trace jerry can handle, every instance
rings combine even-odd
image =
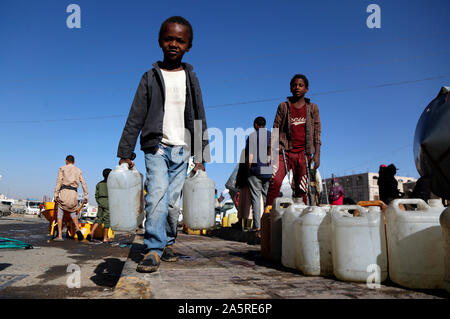
[[[200,176],[206,176],[206,172],[202,170],[199,169],[195,171],[191,170],[187,177],[191,179],[193,179]]]
[[[399,205],[403,204],[416,205],[417,205],[419,209],[423,210],[427,210],[431,207],[422,199],[414,199],[411,198],[407,199],[394,199],[391,203],[392,206],[395,207],[399,208]]]
[[[288,204],[285,208],[286,208],[293,204],[293,202],[291,198],[286,197],[282,197],[280,198],[276,198],[275,201],[274,206],[275,204],[275,209],[278,210],[282,208],[280,207],[284,204]]]
[[[384,212],[387,207],[387,206],[383,201],[379,200],[374,200],[376,201],[360,201],[356,204],[362,207],[365,207],[376,206],[380,207],[383,212]]]
[[[354,215],[344,211],[354,210],[358,210],[356,211],[367,213],[367,209],[362,206],[358,204],[355,205],[337,205],[331,209],[331,214],[336,216],[337,215],[344,215],[349,216],[356,217],[360,216],[360,214]]]
[[[134,172],[137,171],[136,165],[134,165],[131,169],[128,167],[128,163],[124,162],[126,163],[123,163],[115,167],[117,167],[121,169],[119,170],[127,171],[129,170]]]

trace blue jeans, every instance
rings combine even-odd
[[[160,143],[154,150],[145,153],[145,156],[147,193],[145,197],[146,205],[146,216],[144,240],[148,252],[152,251],[157,253],[161,256],[165,247],[174,244],[177,236],[177,224],[180,211],[180,200],[182,188],[184,184],[188,165],[187,161],[189,154],[182,146],[168,146]]]

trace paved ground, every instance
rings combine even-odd
[[[247,299],[324,298],[342,299],[361,298],[367,299],[382,298],[398,298],[402,299],[419,298],[431,299],[448,298],[447,291],[413,291],[399,287],[392,283],[386,282],[378,289],[370,289],[364,284],[338,281],[334,278],[312,277],[303,276],[300,272],[286,268],[278,264],[262,259],[260,255],[260,246],[247,243],[248,238],[240,232],[230,229],[224,229],[215,235],[228,239],[236,238],[240,241],[226,240],[216,237],[189,235],[180,232],[175,247],[181,259],[175,263],[162,262],[159,271],[149,274],[143,274],[135,271],[137,264],[142,258],[140,252],[143,246],[143,237],[140,233],[136,235],[129,257],[124,266],[121,277],[115,289],[114,297],[118,298],[187,299],[230,299],[243,298]]]
[[[351,299],[399,298],[404,299],[420,298],[431,299],[449,298],[446,291],[414,291],[402,288],[387,282],[378,289],[370,289],[364,284],[337,281],[335,278],[307,277],[298,272],[261,258],[260,253],[260,246],[251,241],[249,234],[228,228],[217,231],[210,236],[186,235],[180,231],[175,247],[180,255],[180,260],[176,263],[163,262],[158,272],[150,274],[137,273],[135,269],[142,257],[143,239],[142,234],[126,234],[116,235],[116,245],[84,242],[67,239],[61,243],[51,241],[48,232],[48,221],[33,217],[0,217],[0,236],[21,240],[34,245],[34,250],[0,249],[0,299],[22,298],[59,299],[87,298],[158,299],[259,299],[263,300],[278,299],[308,299],[312,298]],[[68,288],[73,283],[79,273],[80,288]],[[74,267],[80,272],[71,272],[70,267]]]
[[[20,240],[33,245],[35,249],[0,249],[0,299],[23,298],[62,298],[106,298],[110,297],[117,282],[129,253],[131,245],[125,245],[131,242],[133,238],[128,236],[116,236],[117,243],[113,245],[98,242],[90,243],[86,241],[82,242],[67,238],[64,242],[52,242],[48,233],[48,223],[45,219],[23,216],[18,217],[9,216],[0,218],[0,237]],[[69,279],[69,285],[73,287],[79,273],[80,288],[69,288],[67,283]],[[78,268],[80,272],[72,272]]]

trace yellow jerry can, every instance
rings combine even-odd
[[[227,216],[228,218],[228,226],[231,227],[231,225],[237,222],[238,222],[238,220],[237,213],[232,213]]]
[[[104,224],[100,225],[99,224],[95,231],[93,237],[97,239],[103,239]],[[110,227],[108,230],[108,237],[109,239],[113,239],[115,237],[115,233]]]
[[[198,230],[193,230],[188,227],[184,224],[183,225],[183,232],[189,235],[206,235],[207,231],[206,229]]]
[[[227,216],[226,216],[222,218],[222,227],[229,227],[228,218]]]
[[[89,232],[90,234],[92,224],[88,223],[79,223],[79,227],[85,239]],[[78,239],[78,235],[76,233],[75,224],[73,223],[72,222],[67,232],[68,237],[76,239]]]

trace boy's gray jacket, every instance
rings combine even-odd
[[[158,62],[153,64],[154,68],[146,72],[142,77],[138,87],[119,143],[117,155],[120,158],[131,158],[134,151],[138,135],[141,133],[140,138],[141,149],[145,152],[152,149],[159,144],[162,138],[162,128],[164,115],[165,87],[163,77]],[[186,63],[181,63],[186,73],[186,101],[184,117],[185,127],[190,133],[190,140],[186,141],[191,153],[194,157],[194,162],[198,163],[210,161],[210,152],[207,131],[206,133],[207,126],[201,91],[199,83],[192,66]]]

